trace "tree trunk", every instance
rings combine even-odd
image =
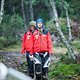
[[[66,14],[67,22],[68,34],[69,39],[67,40],[71,41],[72,39],[71,29],[69,16],[68,14],[68,10],[66,9],[65,8]]]
[[[75,59],[75,55],[74,51],[71,46],[68,42],[64,36],[63,32],[61,30],[58,18],[57,10],[56,9],[54,0],[50,0],[50,3],[52,7],[54,14],[55,20],[55,24],[56,28],[59,33],[60,37],[61,37],[62,41],[67,48],[69,52],[68,51],[68,56],[74,59]]]
[[[0,26],[3,18],[4,10],[4,1],[6,0],[2,0],[1,2],[1,6],[0,15]]]
[[[69,16],[68,11],[68,5],[67,7],[68,3],[64,0],[62,0],[62,6],[64,7],[66,14],[67,23],[68,35],[68,40],[71,41],[72,39],[71,29]]]
[[[23,15],[24,23],[25,30],[29,29],[27,27],[25,14],[24,7],[24,0],[21,0],[21,4],[22,10]]]
[[[34,15],[33,11],[32,0],[29,0],[30,10],[30,20],[34,20]]]
[[[50,7],[46,8],[48,9],[50,19],[54,19],[53,18],[52,16],[54,15],[52,12],[52,8]]]

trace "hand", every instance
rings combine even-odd
[[[22,53],[23,56],[26,56],[26,53]]]
[[[32,61],[33,59],[33,55],[29,55],[30,60]]]

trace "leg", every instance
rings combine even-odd
[[[43,79],[41,80],[48,80],[48,69],[50,61],[49,54],[47,53],[43,58],[43,69],[42,67],[43,74]]]
[[[35,66],[35,70],[36,80],[41,80],[42,76],[42,69],[41,64],[36,64]]]
[[[29,53],[27,53],[26,56],[27,61],[28,65],[28,72],[29,76],[33,78],[34,76],[34,70],[33,61],[31,61],[29,57]]]
[[[36,80],[42,80],[42,69],[41,60],[41,56],[40,58],[39,54],[35,54],[34,57],[35,68],[34,71],[35,69]]]
[[[43,69],[43,73],[42,80],[48,80],[48,67],[44,68]]]

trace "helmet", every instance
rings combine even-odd
[[[39,18],[40,19],[37,19],[36,23],[41,22],[42,22],[42,25],[44,23],[43,19]]]
[[[29,24],[29,26],[36,26],[36,21],[31,21]]]
[[[45,28],[43,19],[39,18],[38,18],[36,22],[36,28],[38,28],[38,27],[37,23],[41,22],[43,25],[42,26],[43,30]]]

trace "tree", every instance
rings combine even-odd
[[[70,15],[72,19],[76,19],[80,20],[80,0],[72,0],[69,2],[70,6]]]
[[[23,15],[24,23],[25,30],[27,30],[26,18],[25,16],[24,5],[24,0],[21,0],[21,4],[22,10]]]
[[[23,24],[24,26],[24,22],[21,16],[18,15],[20,14],[13,14],[15,15],[10,16],[12,15],[4,15],[3,22],[1,25],[2,31],[2,35],[0,37],[1,38],[2,37],[2,42],[4,46],[8,46],[14,44],[18,41],[19,41],[20,37],[19,35],[22,30],[24,29]],[[1,42],[0,41],[0,43],[1,43]],[[0,33],[1,34],[1,32]]]
[[[55,22],[55,26],[58,32],[59,32],[59,36],[60,36],[62,41],[67,48],[69,52],[68,51],[68,56],[73,59],[75,60],[75,53],[73,49],[66,39],[62,31],[61,30],[58,17],[57,10],[56,9],[54,0],[50,0],[50,3],[52,7],[52,9],[54,13]]]
[[[32,0],[29,0],[29,4],[30,8],[29,11],[30,9],[30,20],[34,20],[34,16],[33,9]]]
[[[72,39],[71,28],[69,15],[68,10],[68,6],[69,6],[67,2],[63,0],[62,0],[62,4],[66,12],[67,24],[68,33],[68,37],[69,39],[67,40],[71,41]]]
[[[4,10],[4,1],[6,0],[2,0],[1,2],[1,6],[0,15],[0,26],[3,18]]]

